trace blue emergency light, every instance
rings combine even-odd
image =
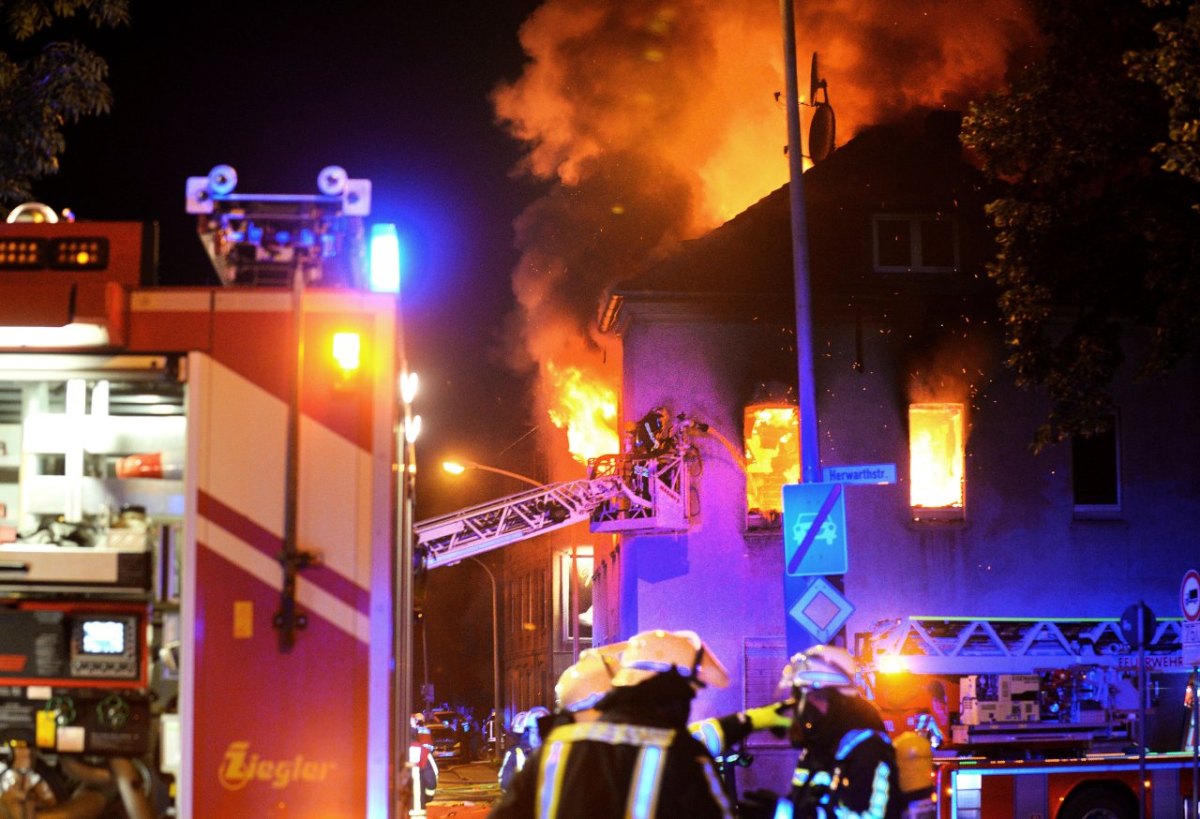
[[[402,261],[398,232],[395,224],[381,223],[372,225],[370,236],[369,265],[369,287],[373,292],[388,293],[399,293]]]

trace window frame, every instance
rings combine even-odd
[[[573,564],[589,563],[588,573],[593,613],[593,622],[587,635],[579,634],[579,649],[583,650],[592,646],[595,633],[595,595],[594,580],[596,572],[594,546],[581,544],[571,549],[565,549],[555,552],[555,571],[557,579],[557,593],[555,599],[555,615],[558,622],[556,633],[557,651],[572,651],[575,644],[574,630],[578,625],[574,622],[572,593],[573,589],[572,578],[578,574],[572,572]],[[580,614],[585,611],[580,600]]]
[[[959,227],[956,215],[936,212],[926,213],[878,213],[872,215],[872,259],[873,271],[881,273],[957,273],[961,267],[961,252]],[[880,262],[880,227],[882,222],[907,222],[909,226],[909,265],[885,265]],[[924,264],[923,246],[921,226],[925,222],[948,223],[950,227],[953,256],[953,266]]]
[[[915,522],[931,521],[940,522],[961,522],[966,520],[967,497],[966,450],[967,426],[967,406],[965,402],[951,401],[915,401],[908,404],[908,435],[909,509],[911,519]],[[958,434],[960,443],[957,450],[959,479],[959,505],[925,506],[913,505],[912,494],[915,487],[913,464],[913,435],[912,412],[915,407],[952,407],[958,407],[959,425]]]
[[[1111,438],[1112,442],[1112,460],[1111,469],[1115,502],[1110,504],[1079,503],[1079,488],[1076,476],[1079,465],[1077,457],[1077,445],[1082,440],[1080,436],[1071,436],[1070,456],[1071,460],[1070,468],[1073,517],[1078,520],[1115,519],[1123,515],[1122,466],[1121,426],[1119,414],[1113,413],[1112,418]]]

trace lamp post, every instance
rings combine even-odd
[[[494,705],[493,720],[493,744],[492,755],[493,761],[499,761],[501,750],[500,746],[502,733],[500,727],[501,713],[500,678],[498,612],[498,591],[496,578],[492,570],[484,563],[476,557],[468,556],[468,559],[480,566],[487,574],[491,583],[492,621],[493,677],[493,701]]]
[[[445,471],[451,474],[459,475],[470,469],[485,471],[509,477],[536,487],[541,487],[545,484],[530,477],[504,469],[485,465],[474,462],[443,461],[442,466]]]
[[[414,545],[415,443],[420,431],[420,417],[411,411],[418,383],[417,375],[409,371],[401,358],[401,371],[397,379],[399,414],[396,425],[397,439],[396,526],[396,558],[394,568],[393,616],[395,627],[393,638],[394,674],[394,732],[396,745],[393,750],[396,777],[395,788],[398,796],[400,791],[399,767],[408,766],[414,805],[412,816],[425,816],[420,807],[420,769],[412,763],[413,748],[410,717],[413,711],[412,680],[413,652],[413,604],[415,584],[413,569]]]
[[[467,559],[476,563],[487,572],[492,588],[493,692],[494,703],[493,730],[494,735],[493,754],[494,761],[499,760],[502,752],[501,746],[503,735],[501,723],[500,671],[498,621],[498,589],[494,573],[486,564],[471,555]],[[502,475],[541,489],[545,484],[528,476],[500,468],[486,465],[471,461],[455,461],[447,460],[442,463],[443,470],[451,474],[460,475],[470,468]]]

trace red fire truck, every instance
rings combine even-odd
[[[1189,670],[1182,662],[1180,620],[1157,621],[1140,650],[1135,650],[1118,619],[909,617],[882,622],[856,640],[866,686],[894,733],[912,729],[932,717],[942,741],[934,760],[938,815],[944,819],[1122,819],[1196,816],[1192,795],[1200,769],[1194,748],[1184,748],[1183,685],[1174,684]]]
[[[45,207],[24,208],[0,228],[0,739],[0,770],[28,778],[31,755],[48,784],[65,768],[85,771],[65,794],[43,788],[25,816],[54,806],[86,817],[95,792],[133,768],[141,792],[120,797],[129,816],[334,818],[394,816],[394,707],[396,496],[399,415],[396,299],[367,289],[362,219],[370,210],[369,184],[333,167],[322,172],[317,196],[240,195],[231,168],[188,181],[187,201],[222,284],[217,287],[154,287],[155,233],[151,224],[63,221]]]

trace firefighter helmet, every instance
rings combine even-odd
[[[712,686],[723,688],[729,684],[728,672],[720,661],[694,631],[686,630],[677,631],[651,630],[634,635],[621,655],[621,667],[614,676],[613,683],[617,687],[632,686],[658,674],[672,671],[689,680],[697,687]]]
[[[561,710],[574,713],[591,709],[613,688],[613,677],[619,668],[618,654],[626,645],[622,643],[617,646],[609,646],[584,650],[576,663],[563,672],[555,687],[556,706]]]
[[[797,692],[823,689],[833,689],[843,694],[854,695],[858,693],[855,683],[856,665],[854,658],[844,649],[835,646],[820,645],[793,655],[783,670],[779,684],[780,694],[785,697],[793,697]]]
[[[514,733],[521,734],[528,730],[536,728],[537,719],[549,715],[549,710],[542,706],[535,706],[527,711],[520,711],[514,718],[512,725],[512,729]]]

